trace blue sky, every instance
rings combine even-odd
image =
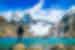
[[[0,0],[0,11],[3,10],[1,11],[5,10],[14,9],[12,10],[17,9],[24,9],[32,7],[40,1],[38,0]],[[45,0],[44,4],[43,5],[43,9],[50,8],[52,7],[57,8],[66,9],[73,5],[75,5],[75,0]]]
[[[60,14],[60,12],[63,12],[64,10],[67,10],[64,12],[65,13],[68,9],[70,9],[72,5],[75,7],[74,5],[75,5],[75,0],[43,0],[44,2],[43,5],[39,7],[42,7],[42,9],[39,10],[36,10],[39,9],[37,4],[40,4],[41,5],[39,1],[41,0],[0,0],[0,15],[5,16],[7,18],[9,16],[10,18],[11,14],[15,13],[17,11],[18,12],[18,15],[23,16],[23,14],[26,14],[24,13],[24,10],[30,13],[31,15],[34,16],[34,17],[37,16],[35,12],[38,12],[39,15],[38,16],[40,16],[40,14],[44,14],[44,16],[47,15],[50,13],[45,11],[47,8],[51,8],[51,9],[48,9],[50,11],[52,10],[53,12],[52,13],[53,13],[52,16],[53,16],[54,12],[56,16],[59,14]],[[54,11],[54,9],[58,8],[59,9],[58,11],[56,10]],[[42,9],[45,9],[42,11]],[[35,7],[37,7],[36,9]],[[31,12],[30,10],[32,10]],[[57,12],[59,12],[58,14]],[[63,13],[61,13],[62,15]],[[42,1],[41,1],[42,4]],[[29,8],[31,8],[29,9]],[[17,10],[15,11],[15,10]],[[59,11],[59,10],[61,10]],[[4,11],[2,12],[2,11]],[[26,9],[26,10],[25,9]],[[44,12],[45,11],[45,12]],[[40,12],[40,13],[39,12]],[[44,13],[45,13],[45,14]],[[51,13],[50,14],[51,14]],[[7,16],[7,17],[6,16]]]

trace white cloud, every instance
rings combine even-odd
[[[3,11],[1,15],[9,22],[16,17],[16,18],[20,20],[24,15],[24,11],[22,10],[17,10],[13,12],[13,9],[12,11],[10,10],[4,12]]]
[[[45,0],[40,0],[40,2],[31,8],[27,11],[26,12],[30,14],[33,20],[39,20],[37,19],[44,20],[50,21],[54,19],[52,18],[62,18],[60,17],[64,15],[64,10],[57,10],[53,8],[54,9],[49,9],[49,13],[48,10],[43,10],[42,8],[44,1]]]
[[[75,5],[73,5],[68,9],[66,14],[70,14],[68,15],[75,13]]]
[[[2,13],[2,15],[8,22],[11,21],[12,17],[12,11],[6,11]]]
[[[42,6],[44,2],[44,0],[39,0],[41,1],[34,6],[28,10],[28,12],[32,17],[36,16],[35,19],[37,16],[38,13],[37,12],[41,11]]]
[[[24,11],[22,10],[16,10],[15,15],[17,16],[15,17],[22,18],[24,15]]]
[[[44,4],[44,0],[39,0],[41,1],[34,6],[32,6],[34,7],[29,10],[34,13],[42,8],[43,4]]]
[[[53,22],[57,22],[61,20],[64,15],[65,11],[64,13],[64,10],[60,10],[52,9],[54,10],[51,9],[48,15],[48,19],[46,19]]]
[[[61,19],[65,12],[63,11],[65,10],[60,10],[52,9],[54,10],[50,9],[48,13],[46,10],[43,10],[39,9],[41,10],[34,12],[36,13],[32,13],[29,15],[31,15],[33,20],[40,20],[38,19],[42,20],[51,21],[49,22],[53,21],[57,20],[56,21]]]

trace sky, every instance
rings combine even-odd
[[[12,16],[12,13],[16,13],[16,16],[20,16],[20,18],[24,16],[25,13],[29,13],[34,19],[39,19],[39,18],[42,19],[42,18],[46,20],[50,19],[50,17],[48,17],[48,16],[63,16],[63,13],[67,12],[65,10],[67,10],[70,9],[71,7],[75,5],[75,0],[0,0],[0,15],[3,15],[6,19],[9,19],[9,22],[11,20],[12,17],[9,17]],[[37,16],[35,17],[35,16]],[[65,11],[65,12],[64,11]],[[41,17],[40,17],[41,16]],[[47,16],[47,17],[46,16]],[[47,17],[48,17],[48,18]]]
[[[33,7],[33,6],[39,2],[39,0],[0,0],[0,11],[12,9],[14,10],[19,9],[25,9]],[[44,3],[42,8],[44,9],[54,7],[55,8],[68,9],[71,5],[75,5],[75,0],[44,0]]]

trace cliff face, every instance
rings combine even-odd
[[[3,16],[0,16],[0,24],[3,23],[5,23],[5,18],[4,20]]]
[[[72,14],[70,17],[70,21],[69,22],[70,24],[69,25],[70,29],[69,30],[72,37],[75,37],[75,14]]]
[[[71,14],[67,14],[63,17],[66,17],[64,21],[64,32],[66,36],[66,34],[69,35],[71,37],[75,37],[75,13]]]

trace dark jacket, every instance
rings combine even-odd
[[[24,32],[23,26],[20,25],[18,28],[17,32],[18,36],[22,36]]]

